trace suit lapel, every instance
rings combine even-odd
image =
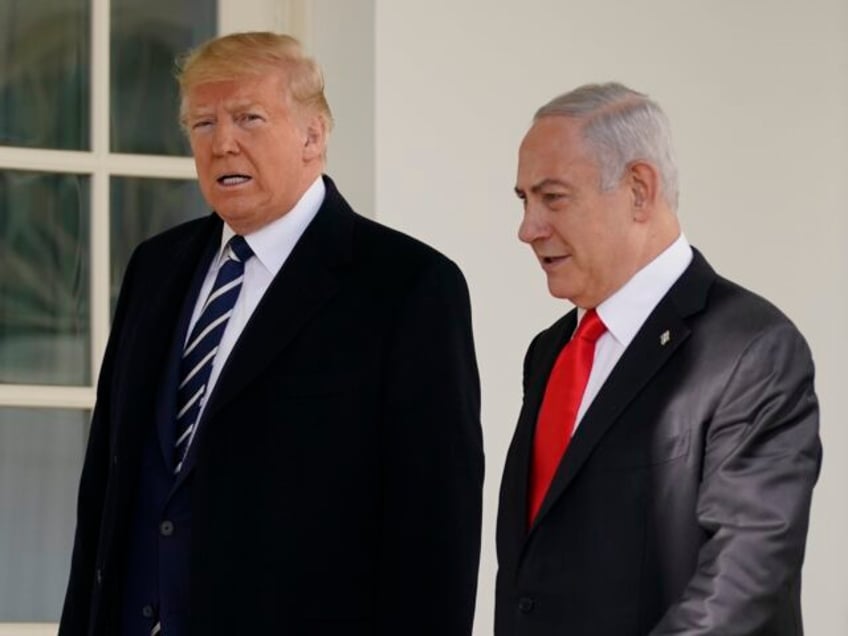
[[[515,504],[515,508],[505,512],[501,510],[499,528],[503,530],[508,541],[515,545],[521,545],[527,535],[528,492],[535,431],[538,414],[548,379],[560,351],[570,338],[576,326],[577,311],[573,310],[556,323],[545,337],[537,340],[528,352],[530,373],[526,379],[525,396],[508,461],[515,469],[505,471],[505,480],[509,478],[509,483],[503,483],[502,490],[513,494],[506,499]]]
[[[339,289],[345,266],[351,258],[351,245],[354,214],[329,180],[325,178],[327,189],[325,201],[266,292],[241,334],[221,372],[199,424],[197,436],[203,437],[208,421],[224,406],[232,400],[264,371],[294,339],[300,330],[310,319]],[[182,479],[192,469],[200,439],[195,439],[180,475]]]
[[[126,377],[121,384],[133,392],[114,401],[121,410],[114,419],[119,422],[118,433],[123,438],[122,447],[127,448],[141,448],[144,434],[149,431],[150,417],[154,418],[160,438],[165,421],[173,418],[173,413],[163,415],[161,399],[157,399],[152,411],[146,407],[154,396],[165,396],[162,387],[166,386],[168,370],[174,363],[168,356],[176,336],[175,330],[191,281],[210,236],[220,232],[220,222],[214,215],[199,223],[198,230],[166,248],[167,253],[158,254],[160,268],[145,274],[147,278],[138,284],[152,288],[155,281],[155,293],[150,293],[142,304],[135,309],[136,315],[132,332],[124,334],[129,346],[126,354],[122,355],[120,370]]]
[[[691,334],[686,318],[702,310],[706,304],[707,293],[716,275],[698,251],[694,250],[693,261],[649,316],[614,368],[584,416],[559,466],[529,534],[540,524],[553,505],[574,479],[606,432],[633,400],[663,367]],[[539,394],[539,403],[532,412],[537,417],[541,398]],[[549,367],[544,381],[551,371]],[[533,442],[530,435],[530,449]]]
[[[222,223],[214,223],[213,228],[205,237],[201,251],[202,256],[197,257],[197,249],[190,250],[196,259],[193,263],[186,259],[185,265],[186,269],[195,268],[189,284],[178,290],[182,297],[180,301],[174,295],[174,305],[181,308],[170,338],[170,345],[163,370],[156,402],[157,407],[156,416],[159,444],[163,460],[169,471],[173,468],[176,434],[177,394],[183,350],[189,324],[204,280],[210,265],[220,245],[220,240]]]

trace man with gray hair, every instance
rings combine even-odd
[[[539,110],[520,147],[516,192],[525,209],[518,237],[532,248],[546,276],[550,293],[577,306],[532,341],[524,360],[524,401],[503,474],[497,530],[498,571],[495,632],[497,636],[636,636],[647,635],[797,636],[801,634],[800,584],[811,497],[821,460],[813,364],[808,346],[794,325],[771,303],[717,275],[701,254],[687,243],[677,217],[677,175],[666,116],[648,97],[615,83],[584,86],[554,99]]]

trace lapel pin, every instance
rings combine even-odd
[[[667,330],[660,335],[660,342],[661,346],[663,346],[667,345],[670,341],[671,339],[670,332],[671,331]]]

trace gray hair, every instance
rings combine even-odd
[[[647,96],[618,83],[584,85],[555,98],[540,108],[534,116],[534,121],[547,116],[562,116],[574,118],[583,122],[583,136],[599,165],[602,191],[608,191],[616,186],[630,163],[639,160],[644,160],[654,165],[660,173],[663,197],[674,211],[678,207],[678,174],[673,151],[669,121],[659,105]]]

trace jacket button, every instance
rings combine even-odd
[[[145,605],[142,609],[142,616],[145,618],[153,618],[154,614],[154,610],[152,606],[150,605]]]
[[[527,614],[534,610],[535,602],[533,598],[527,597],[523,597],[519,600],[518,607],[522,613]]]
[[[170,520],[166,520],[160,523],[160,532],[162,536],[171,536],[174,532],[174,525]]]
[[[99,568],[97,568],[95,574],[96,583],[98,586],[102,584],[102,570]]]

